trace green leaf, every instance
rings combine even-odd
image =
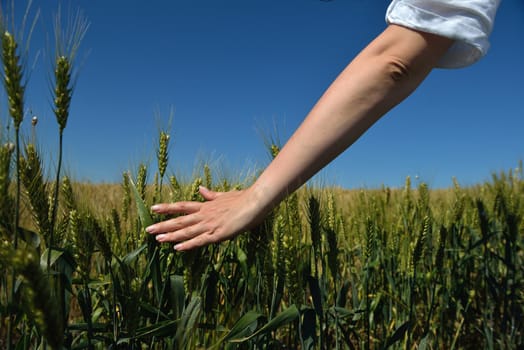
[[[380,302],[382,298],[382,292],[380,292],[376,294],[376,295],[373,299],[370,306],[370,312],[374,312],[377,308],[380,303]]]
[[[167,320],[165,321],[161,321],[149,326],[143,327],[137,330],[136,338],[149,337],[163,337],[167,336],[172,335],[177,331],[177,327],[178,320]]]
[[[85,322],[80,322],[72,324],[71,324],[67,326],[67,330],[70,331],[77,331],[86,332],[90,327],[93,331],[98,332],[105,332],[109,329],[110,325],[102,323],[95,322],[90,325],[89,325]]]
[[[18,231],[19,237],[27,243],[33,246],[33,247],[37,247],[41,244],[41,239],[39,235],[35,232],[21,227],[18,227]]]
[[[185,299],[184,281],[182,275],[175,275],[170,277],[170,298],[172,306],[174,310],[174,317],[177,318],[181,317],[184,309]]]
[[[224,338],[223,341],[235,341],[235,339],[240,339],[246,336],[246,334],[251,334],[257,327],[260,319],[264,318],[263,315],[254,311],[249,311],[240,318]]]
[[[423,337],[419,343],[418,349],[416,350],[426,350],[426,349],[430,348],[428,344],[430,335],[429,332],[427,335]]]
[[[297,305],[293,305],[283,311],[255,332],[249,336],[243,338],[235,339],[230,340],[230,342],[243,342],[261,334],[268,333],[277,329],[295,320],[299,317],[299,312],[296,306]]]
[[[137,207],[138,214],[143,228],[145,228],[153,224],[153,220],[150,213],[141,197],[132,178],[128,172],[128,177],[130,185]]]
[[[304,350],[315,349],[316,337],[316,328],[317,324],[316,319],[316,314],[315,310],[311,308],[306,308],[308,309],[302,310],[302,314],[303,314],[301,327],[302,331],[302,339],[304,347]]]
[[[248,274],[247,256],[245,252],[241,248],[237,246],[236,250],[237,258],[239,262],[241,268],[244,275],[247,276]]]
[[[128,266],[131,263],[147,248],[147,243],[145,243],[135,250],[129,253],[123,258],[122,262],[126,265]]]
[[[158,315],[163,319],[169,319],[170,317],[155,306],[150,303],[144,301],[140,301],[139,304],[141,312],[141,316],[147,318],[154,318]]]
[[[361,312],[360,310],[351,311],[345,308],[336,306],[331,308],[330,307],[330,311],[334,313],[332,314],[336,314],[337,318],[341,319],[353,317],[356,313]]]
[[[78,292],[77,297],[78,304],[80,308],[85,322],[86,322],[92,318],[92,306],[90,298],[90,294],[87,289],[83,288]]]
[[[179,341],[180,348],[184,348],[194,329],[197,320],[201,313],[201,297],[194,295],[191,299],[188,305],[185,309],[180,320],[179,326],[176,332],[175,338]]]
[[[92,313],[92,322],[96,322],[98,321],[100,317],[103,313],[105,311],[103,307],[97,307]]]
[[[57,249],[51,249],[50,254],[48,249],[46,249],[40,258],[40,265],[43,271],[47,270],[47,263],[48,255],[51,254],[50,261],[50,266],[53,266],[54,274],[62,275],[65,283],[65,288],[70,291],[72,290],[73,274],[77,266],[77,264],[74,258],[71,253],[65,250]]]
[[[51,251],[49,254],[49,249],[46,249],[42,255],[41,256],[40,261],[40,265],[43,270],[46,270],[47,268],[48,255],[51,254],[50,261],[50,265],[52,265],[64,254],[64,250],[59,250],[51,249]]]
[[[318,279],[312,276],[308,276],[308,283],[313,303],[316,312],[321,318],[323,315],[322,297]]]
[[[409,320],[408,320],[396,329],[392,336],[388,338],[386,345],[386,347],[388,347],[392,345],[396,342],[400,340],[409,329],[410,325],[410,324]]]
[[[345,306],[347,302],[347,297],[350,286],[350,284],[348,280],[346,280],[343,284],[339,292],[338,291],[336,306],[341,307],[345,307]]]

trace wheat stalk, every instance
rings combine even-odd
[[[72,79],[74,60],[79,46],[87,30],[88,25],[84,18],[79,13],[64,31],[59,11],[55,19],[55,46],[56,54],[54,64],[54,78],[55,82],[54,93],[54,112],[59,128],[59,146],[55,185],[52,207],[50,242],[53,242],[55,225],[58,207],[60,174],[62,165],[63,143],[63,133],[67,123],[70,111],[70,107],[74,86]],[[47,268],[50,269],[50,258],[51,254],[48,254]]]
[[[15,194],[13,233],[14,238],[13,243],[15,251],[18,246],[18,234],[20,201],[20,166],[19,162],[20,156],[20,149],[19,132],[23,117],[25,85],[22,81],[23,70],[20,58],[17,51],[18,46],[12,34],[7,31],[3,31],[1,39],[2,43],[2,60],[4,68],[4,85],[7,95],[9,109],[9,113],[13,120],[15,128],[15,149],[16,171],[16,196]],[[10,314],[7,339],[8,349],[11,347],[12,327],[14,322],[13,315]],[[12,281],[12,287],[9,299],[13,302],[15,297],[15,285],[14,281],[15,277],[13,270]]]

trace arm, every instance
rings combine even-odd
[[[147,233],[156,234],[158,242],[177,242],[175,249],[186,250],[231,238],[240,232],[258,223],[284,198],[303,184],[353,143],[381,117],[413,92],[429,73],[452,43],[451,39],[419,32],[395,25],[390,25],[351,62],[330,86],[277,156],[250,188],[245,190],[220,193],[201,188],[201,193],[207,202],[184,202],[154,205],[152,209],[157,213],[170,214],[180,213],[188,214],[147,227]]]

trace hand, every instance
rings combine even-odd
[[[233,238],[243,231],[251,227],[264,217],[262,211],[257,205],[257,201],[253,200],[251,191],[247,190],[224,192],[215,192],[201,186],[199,190],[206,202],[194,202],[190,201],[158,204],[152,206],[152,211],[159,214],[185,214],[150,226],[145,229],[148,233],[156,235],[156,240],[161,243],[168,242],[177,243],[174,248],[180,251],[190,250],[199,247]]]

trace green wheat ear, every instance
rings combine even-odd
[[[55,19],[55,35],[56,55],[54,65],[54,76],[55,80],[54,97],[54,110],[61,134],[65,128],[68,120],[72,95],[74,89],[73,72],[74,63],[79,46],[85,35],[89,24],[79,11],[74,17],[69,17],[70,22],[63,25],[59,12]]]
[[[272,158],[276,158],[276,157],[280,151],[280,147],[279,146],[275,144],[271,144],[269,148],[270,153],[272,157]]]
[[[122,206],[121,210],[123,221],[127,221],[128,217],[131,200],[130,180],[129,179],[128,173],[124,172],[122,178],[122,183],[121,185],[123,194],[122,199]]]
[[[40,230],[40,232],[45,238],[50,247],[55,243],[51,241],[50,235],[52,230],[50,216],[50,209],[48,183],[44,178],[41,159],[34,145],[28,144],[25,149],[25,157],[20,157],[20,170],[21,180],[25,188],[31,207],[33,216]]]
[[[113,255],[110,241],[106,232],[98,222],[93,217],[92,222],[92,232],[96,245],[102,254],[106,262],[110,264]]]
[[[70,179],[67,176],[63,178],[62,183],[61,190],[64,201],[64,206],[67,213],[72,210],[76,208],[76,201],[72,186]]]
[[[204,173],[204,185],[206,188],[211,189],[212,187],[212,177],[211,170],[209,166],[210,165],[205,164],[204,167],[203,171]]]
[[[65,56],[60,56],[56,58],[55,77],[56,84],[55,87],[55,113],[60,132],[63,132],[66,126],[68,118],[73,89],[71,85],[71,72],[72,66],[69,58]]]
[[[190,200],[193,201],[202,201],[202,198],[199,192],[199,188],[203,183],[203,182],[202,178],[198,177],[193,181],[193,182],[190,187],[190,193],[189,191]]]
[[[159,172],[160,178],[163,178],[165,174],[167,168],[168,160],[168,148],[170,137],[171,136],[164,131],[160,131],[159,143],[159,147],[157,153],[158,168]]]
[[[138,175],[137,184],[134,183],[132,179],[130,174],[128,174],[128,181],[129,187],[134,197],[136,203],[137,209],[138,214],[143,228],[144,228],[153,224],[153,220],[149,211],[144,201],[145,193],[145,184],[146,170],[145,166],[141,166]]]
[[[174,201],[181,199],[182,190],[180,184],[175,175],[173,175],[169,177],[169,181],[171,186],[172,191],[171,196],[171,200]]]
[[[6,31],[2,35],[1,41],[2,43],[2,59],[4,67],[4,85],[6,90],[9,108],[9,113],[13,119],[15,128],[18,131],[23,119],[24,103],[25,84],[22,83],[23,75],[23,69],[20,57],[18,54],[18,45],[12,34]]]
[[[140,164],[138,171],[136,182],[136,188],[138,192],[139,196],[142,201],[145,201],[146,191],[147,172],[147,168],[144,164]]]
[[[423,257],[425,252],[425,244],[429,237],[431,228],[431,220],[429,216],[425,216],[423,220],[423,227],[419,235],[414,247],[412,255],[412,268],[414,272],[419,262]]]
[[[316,262],[320,260],[321,256],[321,222],[320,205],[318,200],[311,194],[308,201],[308,218],[310,229],[312,244],[314,252],[315,260],[315,265],[316,267]]]
[[[12,214],[13,206],[13,199],[10,194],[9,190],[11,182],[11,162],[12,158],[13,150],[10,143],[0,146],[0,219],[1,225],[9,225],[10,218]]]

